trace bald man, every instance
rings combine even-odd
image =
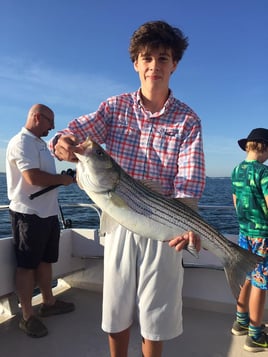
[[[68,175],[56,174],[55,162],[48,149],[46,142],[40,137],[46,137],[50,130],[54,129],[54,113],[50,108],[42,104],[35,104],[29,109],[25,125],[18,134],[11,139],[8,145],[6,155],[6,169],[8,196],[10,202],[9,209],[14,240],[14,246],[17,265],[16,274],[16,287],[22,311],[22,318],[18,326],[30,337],[43,337],[49,332],[43,322],[35,314],[32,305],[32,297],[35,284],[39,286],[43,298],[43,302],[37,314],[42,317],[74,311],[74,304],[54,299],[52,288],[52,264],[58,260],[60,229],[58,214],[59,210],[57,189],[52,190],[32,200],[29,199],[29,195],[51,185],[68,185],[73,183],[73,178]]]

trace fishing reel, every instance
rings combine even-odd
[[[50,191],[59,186],[61,186],[61,184],[57,184],[59,185],[52,185],[45,188],[41,190],[29,195],[29,199],[31,200],[45,193]],[[61,175],[62,175],[66,174],[70,176],[75,180],[76,172],[76,171],[70,168],[66,170],[68,171],[63,170],[61,171]]]
[[[71,228],[72,228],[72,220],[70,219],[66,219],[65,221],[64,216],[61,208],[59,205],[60,209],[60,213],[62,224],[64,228],[64,229]],[[69,167],[66,171],[64,170],[61,171],[61,175],[68,175],[75,179],[76,175],[76,171],[70,168]]]
[[[74,178],[75,178],[76,174],[76,171],[70,168],[66,170],[67,171],[63,170],[61,171],[61,175],[65,175],[66,174]]]

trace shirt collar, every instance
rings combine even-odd
[[[40,140],[41,142],[46,144],[46,143],[43,139],[39,138],[35,135],[29,130],[24,127],[22,127],[21,131],[22,133],[31,137],[37,140]]]
[[[164,112],[166,110],[172,105],[175,99],[173,95],[173,93],[171,89],[170,88],[170,93],[168,98],[167,99],[163,107],[160,111],[160,113]],[[136,96],[137,104],[144,109],[141,98],[141,88],[138,88],[140,89],[136,92]]]
[[[37,137],[29,130],[24,127],[23,126],[21,130],[23,134],[28,135],[35,138]]]

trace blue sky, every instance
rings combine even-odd
[[[57,129],[65,128],[68,122],[73,118],[96,110],[101,101],[112,95],[136,90],[139,86],[138,77],[129,58],[128,47],[130,38],[135,29],[145,22],[152,20],[164,20],[181,29],[189,39],[189,46],[171,81],[170,86],[176,97],[188,104],[202,119],[207,176],[229,176],[234,166],[244,158],[246,154],[237,146],[237,140],[247,136],[252,129],[258,127],[268,127],[268,0],[176,0],[154,1],[138,0],[131,2],[120,0],[109,1],[103,0],[94,1],[88,0],[1,0],[0,17],[0,113],[1,117],[0,136],[0,173],[5,171],[5,149],[10,138],[17,133],[24,124],[28,110],[33,103],[43,103],[54,109],[56,120],[56,127],[47,139],[54,135]],[[70,167],[69,163],[57,163],[58,170]]]

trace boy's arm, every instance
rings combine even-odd
[[[268,208],[268,196],[265,196],[266,207],[267,206]]]
[[[236,195],[234,194],[232,195],[234,207],[236,208]],[[268,196],[267,195],[267,200],[268,200]],[[267,202],[266,200],[266,205],[268,202],[268,201]]]

